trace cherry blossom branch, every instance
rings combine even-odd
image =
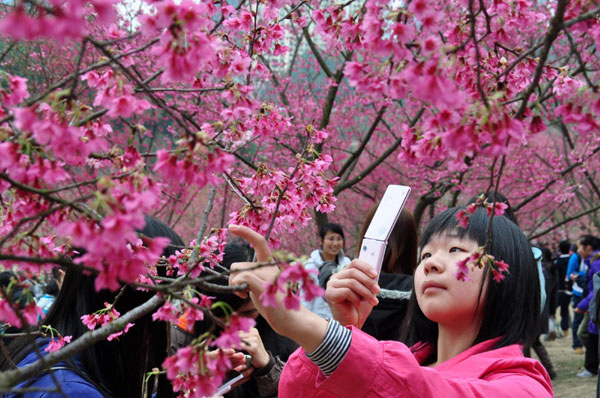
[[[233,178],[226,172],[225,171],[222,175],[235,194],[242,199],[242,201],[248,205],[253,209],[258,209],[258,208],[253,202],[243,191],[237,184]]]
[[[317,61],[321,67],[323,71],[328,78],[332,78],[335,77],[327,65],[315,43],[314,43],[308,30],[306,27],[302,27],[302,31],[305,39]]]
[[[517,205],[513,207],[513,211],[516,212],[524,206],[539,196],[547,190],[551,186],[558,181],[563,177],[574,169],[584,164],[585,164],[585,160],[581,160],[576,162],[559,172],[558,176],[551,180],[546,183],[544,187],[530,195],[522,201]],[[600,147],[596,147],[586,159],[587,160],[600,151]]]
[[[567,202],[563,202],[558,204],[547,212],[546,216],[542,217],[538,217],[538,219],[535,225],[531,228],[530,227],[529,235],[535,234],[537,230],[545,223],[552,218],[555,213],[560,210],[560,208],[564,206]]]
[[[91,214],[82,207],[76,204],[76,202],[83,202],[92,198],[96,195],[92,194],[77,199],[73,201],[67,201],[53,196],[43,190],[31,187],[21,183],[13,180],[4,173],[0,173],[0,179],[4,180],[8,182],[15,187],[22,190],[37,194],[52,202],[58,203],[65,206],[71,207],[83,213]]]
[[[352,152],[351,156],[349,157],[338,171],[336,175],[341,178],[348,169],[362,153],[368,142],[375,131],[379,123],[382,119],[385,112],[387,110],[387,106],[383,105],[379,110],[369,129],[363,138],[359,146],[356,150]]]
[[[279,80],[272,69],[270,64],[267,59],[263,56],[259,54],[259,58],[264,65],[266,66],[270,73],[271,79],[273,83],[276,87],[280,87],[280,84]],[[288,107],[288,111],[292,116],[294,120],[295,118],[289,109],[291,104],[284,90],[278,90],[278,93],[283,104]]]
[[[557,125],[562,133],[566,139],[569,146],[573,151],[575,148],[574,144],[571,139],[566,125],[561,121]],[[591,176],[587,170],[584,170],[584,174],[592,187],[592,188],[600,200],[600,188],[596,184]],[[566,156],[567,161],[568,163],[568,156]]]
[[[171,88],[166,87],[152,88],[136,88],[135,91],[138,92],[171,92],[192,93],[196,93],[215,92],[227,90],[234,85],[230,83],[224,86],[220,87],[207,88],[197,89]]]
[[[531,83],[525,91],[521,105],[515,115],[515,119],[521,119],[527,110],[529,98],[533,93],[538,84],[540,79],[553,43],[558,36],[562,28],[566,8],[570,0],[558,0],[555,12],[550,22],[550,27],[544,39],[544,46],[540,55],[538,63]]]
[[[0,62],[2,62],[4,58],[8,55],[13,48],[18,42],[17,40],[13,40],[7,47],[5,51],[0,55]]]
[[[600,12],[600,6],[596,8],[578,16],[579,17],[572,18],[565,22],[563,26],[567,28],[571,27],[573,25],[588,19],[596,17]]]
[[[19,337],[30,336],[34,336],[34,337],[43,335],[42,333],[38,331],[39,332],[23,333],[8,333],[0,334],[0,339],[9,339]]]
[[[495,77],[498,80],[503,76],[507,74],[515,67],[524,59],[537,51],[545,42],[545,38],[541,38],[531,47],[527,51],[523,53],[519,56],[502,72]],[[588,12],[580,15],[578,17],[572,18],[562,24],[562,28],[568,28],[578,23],[594,17],[600,13],[600,6]],[[516,55],[518,55],[515,50],[511,50],[504,46],[499,43],[495,43],[495,44],[508,51],[512,52]]]
[[[322,117],[319,125],[319,129],[324,130],[329,124],[331,113],[333,110],[333,105],[335,101],[338,91],[340,83],[343,77],[344,63],[337,71],[333,78],[335,83],[330,85],[323,109]],[[318,151],[320,152],[320,148]]]
[[[41,257],[32,257],[16,255],[6,254],[0,253],[0,261],[7,261],[26,262],[43,265],[49,263],[58,265],[62,267],[67,269],[71,268],[96,274],[99,272],[95,269],[75,263],[71,260],[66,257],[47,258]]]
[[[291,181],[294,177],[299,168],[300,165],[303,161],[304,156],[306,155],[306,151],[308,147],[308,144],[304,149],[301,155],[299,156],[298,161],[294,169],[288,178],[285,186],[282,190],[278,186],[275,187],[279,193],[278,199],[267,231],[265,235],[265,240],[269,240],[274,224],[278,214],[280,205],[284,195],[289,187]]]
[[[111,322],[98,329],[87,332],[76,340],[60,349],[59,351],[48,354],[29,365],[17,369],[0,372],[0,389],[7,389],[17,384],[22,381],[30,378],[49,368],[59,362],[64,361],[73,356],[78,352],[87,347],[107,338],[111,334],[121,331],[130,323],[150,313],[164,303],[164,299],[156,294],[144,303]]]
[[[562,28],[568,40],[572,51],[575,55],[577,59],[580,66],[580,69],[586,81],[590,87],[595,93],[598,91],[598,87],[591,81],[586,69],[586,65],[580,53],[577,48],[575,41],[569,30],[566,28]]]
[[[44,211],[32,216],[21,218],[15,225],[8,234],[5,235],[0,242],[0,247],[4,246],[5,243],[15,236],[22,226],[29,222],[39,218],[42,220],[54,213],[62,208],[67,207],[68,206],[64,204],[60,204],[54,207],[51,207]]]
[[[485,245],[484,252],[485,254],[489,250],[493,241],[492,234],[493,219],[494,219],[496,211],[495,212],[496,200],[496,196],[499,191],[500,181],[502,175],[506,164],[506,155],[502,155],[501,162],[494,190],[492,205],[492,209],[488,225],[487,240]],[[493,185],[494,170],[494,166],[496,162],[495,158],[492,168],[490,180]],[[485,198],[488,198],[488,193],[486,191]],[[506,145],[508,146],[508,141]]]
[[[151,89],[144,84],[124,65],[117,59],[116,59],[108,49],[95,39],[90,38],[90,42],[106,56],[112,60],[132,82],[142,89],[143,92],[147,94],[154,104],[167,113],[185,132],[187,136],[194,138],[195,136],[186,124],[173,113],[172,109],[165,104],[164,101],[155,96],[151,91],[147,91]]]
[[[97,111],[90,114],[90,115],[76,123],[75,126],[80,127],[84,126],[85,125],[89,122],[96,119],[101,117],[107,113],[109,109],[104,109]]]
[[[78,73],[81,67],[81,63],[82,63],[87,43],[87,38],[84,38],[81,43],[81,46],[79,54],[76,63],[76,68],[74,74],[73,81],[70,90],[70,95],[73,99],[75,97],[75,93],[79,79],[79,73]]]
[[[280,23],[285,20],[287,19],[291,19],[291,15],[295,12],[301,7],[308,2],[306,1],[308,0],[302,0],[297,6],[291,5],[292,9],[286,15],[279,19],[278,23]]]
[[[586,215],[594,212],[600,210],[600,204],[590,209],[585,210],[565,219],[554,225],[538,233],[527,236],[528,240],[532,240],[540,237],[544,235],[565,224],[582,217]]]
[[[63,86],[75,77],[80,76],[86,73],[111,64],[112,60],[108,60],[102,61],[94,64],[78,72],[78,74],[69,74],[64,78],[50,86],[42,93],[25,101],[23,106],[28,107],[38,102],[58,88]],[[112,56],[115,59],[120,59],[143,51],[150,47],[159,41],[158,37],[151,40],[147,43],[137,48],[131,50],[124,53]],[[4,123],[7,120],[12,120],[12,114],[0,120],[0,124]]]
[[[489,108],[487,97],[483,89],[481,79],[481,59],[478,41],[476,35],[476,18],[473,7],[474,0],[469,0],[469,6],[470,34],[475,49],[476,61],[476,65],[477,87],[482,100],[486,108]],[[484,9],[482,4],[480,10]],[[489,20],[488,22],[488,28],[489,26]]]
[[[216,195],[216,189],[214,185],[211,185],[210,190],[208,201],[201,220],[201,224],[198,230],[196,237],[196,244],[198,247],[194,249],[190,258],[190,264],[194,264],[197,262],[199,254],[199,246],[201,242],[207,227],[208,219],[213,207],[213,203]],[[190,267],[190,271],[194,268]]]
[[[210,33],[211,35],[215,33],[217,29],[221,26],[225,19],[224,15],[222,15],[220,19],[216,22],[214,27],[211,29]],[[236,10],[240,10],[246,2],[246,0],[242,0],[240,1],[239,1],[235,8]]]
[[[402,137],[399,137],[396,141],[385,150],[379,158],[378,158],[368,166],[358,175],[354,179],[341,181],[335,186],[334,191],[334,195],[338,196],[337,195],[344,190],[348,188],[361,181],[382,163],[389,156],[399,147],[402,142]],[[409,126],[412,127],[417,123],[426,108],[421,108],[417,113],[413,119],[409,122]]]

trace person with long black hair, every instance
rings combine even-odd
[[[135,325],[117,339],[110,341],[104,340],[83,349],[73,358],[58,364],[15,387],[22,389],[30,388],[55,389],[57,380],[64,395],[59,392],[2,393],[2,397],[9,398],[97,397],[126,398],[142,397],[142,385],[147,372],[161,365],[167,353],[167,324],[153,321],[150,314],[136,320]],[[122,292],[103,290],[97,292],[94,287],[95,276],[85,274],[73,267],[66,272],[60,292],[42,325],[51,326],[63,336],[71,336],[74,340],[86,333],[89,329],[80,321],[83,315],[91,314],[105,307],[105,303],[115,303],[114,307],[121,315],[142,304],[153,295],[149,292],[143,292],[127,286]],[[9,356],[0,355],[0,370],[7,370],[25,366],[39,359],[29,335],[15,339],[8,347]],[[169,238],[171,242],[162,254],[168,256],[183,246],[183,242],[175,232],[156,219],[146,217],[146,226],[140,232],[144,235],[152,238],[160,236]],[[159,384],[157,397],[172,397],[172,390],[164,377]],[[43,355],[49,343],[48,338],[39,338],[35,341]]]

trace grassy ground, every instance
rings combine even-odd
[[[575,353],[572,348],[572,338],[569,332],[569,336],[544,343],[557,372],[558,376],[553,381],[555,397],[560,398],[594,398],[596,394],[597,377],[585,378],[576,377],[576,373],[583,369],[584,355]],[[532,349],[532,356],[534,354]]]

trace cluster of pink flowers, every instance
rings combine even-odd
[[[7,89],[0,89],[0,97],[2,102],[5,106],[10,107],[15,106],[19,104],[25,99],[29,97],[29,93],[27,87],[27,79],[22,77],[16,76],[7,75],[3,80],[8,80],[8,85]],[[3,108],[0,112],[0,117],[5,117]]]
[[[98,270],[98,275],[95,280],[95,284],[97,291],[105,288],[116,290],[122,285],[119,281],[132,282],[154,265],[161,255],[164,248],[169,242],[168,238],[139,239],[136,230],[145,227],[144,214],[154,208],[159,201],[159,187],[146,177],[134,179],[124,179],[120,181],[112,181],[111,186],[100,190],[105,193],[101,199],[110,210],[99,223],[86,218],[82,218],[74,222],[70,221],[64,221],[56,228],[61,235],[71,237],[73,246],[87,250],[82,256],[75,259],[75,262]]]
[[[13,11],[0,22],[0,32],[13,38],[30,40],[42,37],[64,40],[68,38],[82,38],[88,31],[85,22],[85,17],[93,18],[96,23],[107,25],[113,21],[116,15],[116,11],[113,6],[120,0],[53,0],[43,5],[33,4],[21,4],[26,2],[18,2]],[[33,7],[37,10],[34,16],[26,11],[26,7]],[[92,8],[88,8],[87,4],[91,4]]]
[[[164,178],[179,182],[183,184],[193,184],[202,187],[208,184],[217,185],[219,180],[215,174],[222,173],[233,163],[234,156],[218,148],[214,148],[203,156],[199,149],[196,151],[181,151],[181,157],[176,153],[172,153],[166,150],[159,150],[157,153],[157,161],[154,166],[154,171],[160,173]],[[205,156],[206,160],[201,159]]]
[[[158,63],[166,69],[161,78],[163,82],[191,82],[199,71],[210,66],[217,66],[217,50],[219,46],[219,41],[208,32],[207,28],[213,24],[210,17],[217,11],[212,3],[197,3],[190,0],[185,0],[177,2],[169,0],[158,3],[155,14],[141,16],[141,22],[145,32],[162,31],[160,45],[152,53],[158,57]]]
[[[242,349],[241,345],[242,341],[238,332],[242,331],[247,332],[253,327],[255,326],[255,319],[245,317],[235,314],[231,314],[228,318],[227,324],[217,339],[215,339],[212,345],[221,348],[233,348]]]
[[[461,210],[457,212],[456,217],[458,221],[458,225],[463,228],[467,228],[471,216],[476,212],[479,207],[484,208],[487,212],[488,216],[494,215],[495,216],[499,216],[504,214],[506,209],[508,209],[508,204],[501,202],[489,203],[482,194],[475,203],[471,203],[467,205],[465,210]]]
[[[197,321],[200,321],[204,319],[204,312],[196,307],[183,302],[179,303],[179,306],[174,306],[170,301],[166,301],[152,316],[152,320],[158,320],[175,323],[176,325],[179,321],[181,316],[185,316],[186,324],[192,324]],[[200,294],[200,297],[194,297],[188,300],[191,303],[207,310],[211,307],[213,298],[205,295]]]
[[[458,270],[455,276],[458,280],[464,281],[468,281],[471,279],[468,275],[471,269],[478,268],[489,267],[494,281],[501,282],[505,277],[505,273],[508,273],[509,266],[504,261],[495,259],[493,256],[484,252],[483,247],[478,250],[468,257],[463,260],[457,262]]]
[[[97,89],[93,104],[95,106],[101,106],[109,110],[107,114],[110,117],[129,117],[133,115],[139,114],[150,108],[150,103],[145,100],[137,98],[134,94],[134,90],[132,85],[126,83],[123,79],[116,75],[112,69],[107,69],[103,74],[96,71],[91,71],[81,76],[82,80],[87,81],[89,87]]]
[[[99,310],[92,314],[84,315],[81,318],[82,323],[90,330],[94,330],[98,327],[101,327],[111,323],[118,318],[119,318],[120,314],[114,307],[114,306],[108,303],[103,303],[105,304],[105,308]],[[127,332],[130,328],[135,325],[132,323],[128,323],[123,330],[113,333],[108,336],[107,340],[110,341],[122,335]]]
[[[24,132],[30,132],[32,137],[38,144],[42,145],[53,152],[55,156],[67,163],[72,164],[76,164],[80,163],[87,158],[91,151],[84,138],[85,134],[85,129],[71,125],[67,115],[53,110],[49,104],[43,104],[27,108],[20,108],[15,111],[15,123],[18,128]]]
[[[285,297],[283,301],[285,308],[296,310],[300,309],[300,293],[302,293],[306,301],[312,301],[315,297],[320,297],[324,295],[324,291],[315,281],[316,270],[307,270],[300,261],[292,264],[282,264],[283,268],[277,278],[271,283],[266,283],[263,292],[260,297],[261,302],[266,306],[278,307],[279,303],[277,297],[279,293],[285,293]]]
[[[189,247],[184,250],[177,251],[175,255],[171,255],[168,260],[169,266],[167,273],[170,274],[175,270],[179,270],[179,274],[188,274],[192,278],[198,277],[205,269],[206,264],[211,268],[223,261],[224,250],[227,242],[227,229],[221,228],[213,230],[213,234],[203,239],[199,245],[197,243],[195,239],[190,242]],[[192,259],[196,260],[192,264]]]
[[[59,350],[66,344],[71,342],[72,336],[64,336],[59,335],[58,338],[52,337],[51,338],[49,343],[45,350],[48,352],[55,352]]]
[[[2,298],[0,301],[0,320],[8,323],[20,329],[23,325],[21,320],[14,310],[12,306],[17,306],[13,301],[12,305],[7,298]],[[19,309],[19,313],[27,324],[32,325],[36,325],[40,316],[44,316],[41,308],[37,307],[36,303],[33,300],[23,308]]]
[[[211,396],[215,393],[223,381],[226,372],[232,368],[229,356],[225,355],[223,351],[218,350],[209,354],[201,346],[195,345],[191,345],[179,349],[174,355],[167,357],[163,363],[163,367],[166,371],[167,377],[172,383],[174,391],[179,393],[178,397],[182,398],[192,396],[198,397]]]
[[[263,234],[267,233],[272,218],[277,209],[278,213],[273,225],[273,233],[285,230],[292,232],[302,226],[306,226],[310,218],[310,209],[315,208],[322,212],[330,212],[334,210],[337,198],[332,194],[336,179],[327,179],[324,173],[330,166],[332,159],[329,155],[323,155],[313,160],[300,159],[296,170],[290,168],[287,174],[282,171],[270,169],[266,164],[261,164],[256,173],[250,178],[241,178],[237,180],[239,187],[246,193],[260,200],[260,205],[248,203],[239,210],[231,214],[229,223],[247,226]],[[272,244],[277,242],[272,239]]]

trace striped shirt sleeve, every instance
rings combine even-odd
[[[339,365],[346,355],[350,347],[352,339],[352,335],[351,330],[344,327],[334,320],[330,320],[326,332],[323,342],[311,353],[305,355],[319,367],[325,376],[331,375]]]

